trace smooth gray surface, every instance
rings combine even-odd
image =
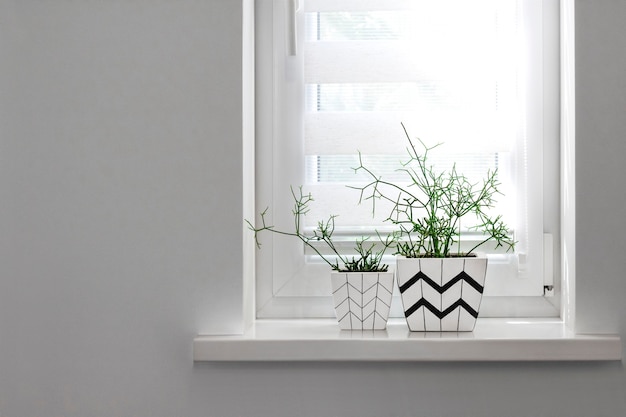
[[[0,0],[0,416],[5,417],[93,416],[210,417],[269,416],[452,416],[475,417],[526,416],[626,416],[626,374],[621,363],[529,364],[338,364],[192,364],[192,341],[195,334],[238,325],[226,317],[238,317],[240,305],[220,314],[226,301],[241,292],[239,260],[241,220],[240,147],[241,127],[241,3],[233,0],[144,0],[76,1]],[[619,0],[577,0],[578,225],[581,236],[577,249],[579,322],[582,329],[600,329],[626,336],[626,282],[622,265],[626,223],[624,217],[625,94],[626,2]]]

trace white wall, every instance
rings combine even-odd
[[[576,80],[576,134],[577,218],[578,252],[577,269],[577,287],[578,325],[583,332],[598,329],[609,331],[622,330],[622,336],[626,326],[626,271],[623,266],[624,252],[626,245],[626,70],[626,32],[622,23],[626,17],[626,2],[617,0],[594,2],[578,0],[576,4]]]
[[[237,327],[242,305],[222,311],[222,300],[239,296],[241,284],[241,230],[242,115],[241,0],[138,0],[80,1],[0,0],[0,417],[74,416],[225,417],[234,416],[626,416],[626,375],[621,363],[491,364],[192,364],[190,344],[195,333]],[[577,1],[577,193],[579,237],[577,251],[579,328],[617,332],[626,339],[626,280],[621,267],[626,236],[624,216],[626,135],[625,34],[626,2],[614,0]]]

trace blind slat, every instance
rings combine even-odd
[[[510,51],[498,50],[494,47],[475,48],[469,53],[464,45],[448,48],[449,55],[442,56],[441,49],[427,43],[399,41],[345,41],[323,42],[305,42],[304,49],[305,83],[335,83],[350,82],[357,83],[435,80],[451,80],[457,83],[470,81],[475,84],[491,82],[501,73],[508,70],[516,62],[510,58]]]
[[[406,43],[397,41],[342,41],[337,42],[307,42],[304,47],[305,73],[305,83],[359,83],[382,82],[415,81],[430,78],[438,78],[436,71],[427,72],[428,68],[433,69],[433,65],[425,65],[418,60],[416,54],[408,54]]]
[[[317,12],[340,11],[381,11],[406,10],[415,6],[416,0],[343,0],[339,1],[335,0],[300,0],[303,4],[303,8],[304,12]]]
[[[458,151],[510,152],[515,132],[505,117],[498,117],[495,113],[488,123],[479,121],[461,114],[456,120],[449,114],[438,115],[421,112],[381,112],[377,113],[363,112],[319,112],[305,114],[305,151],[306,155],[354,154],[358,151],[369,154],[404,154],[407,143],[400,123],[404,123],[412,137],[418,137],[431,146],[441,142],[445,148]]]

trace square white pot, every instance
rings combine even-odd
[[[487,258],[482,256],[470,257],[438,258],[411,258],[397,257],[396,275],[408,327],[412,331],[473,331],[481,303],[487,267]]]
[[[331,272],[331,278],[332,290],[336,316],[341,329],[352,330],[378,330],[386,328],[392,297],[394,275],[393,272]]]

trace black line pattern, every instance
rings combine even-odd
[[[393,282],[393,274],[379,274],[375,280],[365,278],[364,274],[354,273],[339,273],[333,276],[333,297],[338,321],[342,329],[385,329],[391,302]]]

